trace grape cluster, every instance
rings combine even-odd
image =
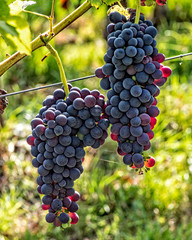
[[[153,2],[156,2],[158,5],[163,6],[167,3],[167,0],[152,0],[154,1],[141,0],[141,6],[149,6],[153,5]]]
[[[8,99],[5,97],[1,98],[0,99],[0,114],[3,114],[6,107],[7,107],[8,103]],[[0,89],[0,95],[3,95],[8,93],[3,89]]]
[[[37,179],[38,188],[37,186],[38,193],[46,195],[41,199],[43,203],[42,208],[49,211],[46,217],[46,221],[50,223],[53,222],[56,227],[67,223],[71,220],[70,224],[74,224],[78,222],[78,215],[75,213],[78,209],[78,205],[76,202],[79,198],[79,193],[75,192],[74,187],[74,181],[79,178],[83,171],[82,160],[83,162],[85,154],[84,147],[89,146],[96,148],[103,144],[107,135],[107,130],[109,123],[107,119],[102,119],[103,111],[105,107],[105,103],[104,96],[100,94],[97,90],[90,91],[87,89],[80,89],[69,85],[69,95],[64,101],[65,95],[64,89],[58,89],[54,91],[53,95],[48,96],[43,102],[43,106],[40,110],[38,115],[31,121],[32,133],[27,139],[28,144],[31,145],[31,154],[35,157],[32,161],[32,165],[38,169],[39,176]]]
[[[109,47],[104,57],[106,63],[102,68],[98,68],[95,73],[97,77],[102,78],[99,85],[105,90],[109,90],[107,93],[108,100],[105,112],[108,117],[109,121],[112,125],[111,130],[111,138],[118,143],[118,153],[123,156],[123,160],[125,164],[141,169],[149,158],[143,156],[143,151],[150,149],[150,141],[154,136],[153,129],[156,123],[156,118],[159,114],[159,110],[156,105],[157,101],[156,97],[160,94],[160,90],[158,86],[162,86],[166,82],[167,78],[171,73],[171,69],[160,64],[165,60],[165,56],[157,51],[155,38],[157,31],[150,20],[145,20],[141,14],[139,24],[134,24],[134,17],[128,20],[118,12],[113,12],[108,16],[111,22],[107,27],[108,35],[107,42]]]

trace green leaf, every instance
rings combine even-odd
[[[16,1],[9,5],[10,9],[10,14],[13,15],[17,15],[22,12],[25,8],[31,5],[36,4],[36,2],[32,1],[24,1],[16,0]]]
[[[95,8],[99,8],[100,6],[101,4],[102,6],[102,0],[89,0],[89,1],[93,7],[94,5]]]
[[[9,7],[6,0],[1,0],[0,9],[0,19],[2,19],[7,16],[9,15]]]
[[[19,51],[28,55],[32,54],[31,53],[31,43],[30,45],[31,39],[31,35],[28,23],[27,22],[24,18],[17,16],[12,16],[8,17],[6,22],[7,26],[4,24],[7,27],[12,27],[11,30],[13,31],[6,32],[8,31],[4,28],[0,28],[0,32],[5,42],[13,48]],[[18,34],[15,34],[15,30],[16,32]]]
[[[12,26],[8,24],[4,21],[0,21],[0,33],[1,31],[6,32],[12,35],[13,36],[19,36],[18,32],[16,31],[15,27]]]
[[[110,0],[103,0],[104,3],[111,6],[113,4],[117,2],[118,1]]]
[[[97,8],[98,8],[104,3],[108,5],[111,5],[115,3],[116,2],[118,1],[112,0],[89,0],[89,1],[91,4],[93,6]]]

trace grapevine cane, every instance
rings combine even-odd
[[[62,31],[64,29],[90,9],[92,6],[90,2],[86,1],[64,19],[60,21],[57,25],[53,27],[54,35],[49,38],[49,32],[49,31],[46,32],[39,36],[31,42],[32,52],[39,48],[44,46],[44,44],[42,41],[41,36],[48,38],[50,39],[47,40],[49,41]],[[17,52],[11,56],[0,63],[0,76],[1,76],[10,68],[22,59],[27,56],[25,53]]]
[[[55,59],[57,63],[60,73],[61,80],[63,84],[64,90],[67,97],[69,93],[68,84],[67,86],[67,81],[64,69],[60,58],[57,51],[48,43],[47,45],[46,43],[46,46],[52,55]]]

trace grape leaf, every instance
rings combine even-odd
[[[0,21],[0,34],[1,32],[1,31],[6,32],[12,35],[13,36],[19,36],[18,32],[16,31],[15,27],[11,26],[4,21]]]
[[[99,8],[100,6],[101,4],[102,6],[102,0],[89,0],[89,1],[93,7],[94,5],[95,8]]]
[[[99,6],[102,5],[104,3],[108,5],[112,5],[114,3],[118,1],[112,0],[90,0],[88,1],[92,4],[91,5],[97,8],[101,7]]]
[[[6,0],[1,0],[0,15],[0,19],[2,19],[7,16],[9,15],[9,7]]]
[[[0,32],[5,42],[13,48],[21,52],[21,53],[25,53],[28,55],[32,54],[31,53],[31,43],[30,45],[31,39],[31,35],[28,23],[27,22],[25,19],[19,16],[10,16],[9,18],[8,16],[6,23],[8,24],[4,24],[4,29],[2,28],[0,28]],[[11,27],[8,32],[5,26],[7,27]],[[12,32],[10,30],[11,28]],[[15,31],[12,30],[14,29]],[[18,35],[15,34],[17,33]]]
[[[20,13],[26,8],[31,5],[36,4],[36,2],[32,1],[24,1],[16,0],[16,1],[9,5],[10,9],[10,14],[13,15],[18,15]]]
[[[116,2],[118,1],[110,0],[103,0],[104,3],[108,5],[111,5],[115,3]]]

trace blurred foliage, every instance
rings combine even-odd
[[[63,231],[46,223],[44,219],[45,213],[41,208],[40,197],[36,190],[36,181],[37,173],[31,164],[30,149],[25,140],[30,131],[30,121],[37,113],[45,96],[52,93],[54,88],[9,97],[9,104],[4,115],[4,127],[0,129],[0,220],[0,240],[33,240],[56,239],[113,240],[187,240],[191,239],[192,227],[192,136],[192,80],[191,57],[166,62],[173,70],[173,74],[161,91],[158,101],[158,105],[161,111],[155,130],[155,137],[152,141],[152,147],[149,153],[156,158],[156,165],[151,171],[143,176],[139,176],[132,170],[122,164],[122,159],[115,152],[116,144],[109,139],[98,151],[87,149],[87,155],[84,163],[85,171],[81,178],[76,182],[76,188],[81,194],[80,208],[78,212],[80,220],[77,225]],[[79,77],[92,74],[97,67],[103,65],[103,56],[106,50],[105,29],[107,23],[106,6],[102,6],[99,10],[92,9],[55,38],[52,43],[58,51],[62,59],[68,79]],[[163,8],[158,7],[142,8],[149,19],[153,19],[158,27],[159,33],[157,38],[159,51],[165,53],[167,57],[183,53],[192,52],[191,39],[192,34],[191,17],[191,4],[190,0],[178,1],[168,0],[168,6]],[[56,63],[52,57],[48,57],[43,63],[40,59],[47,53],[46,49],[41,48],[9,70],[1,79],[2,86],[9,92],[48,83],[59,82],[59,74]],[[28,15],[27,16],[34,37],[48,28],[48,22],[36,16]],[[59,1],[57,1],[56,12],[56,21],[60,20],[79,5],[79,1],[75,0],[66,10],[62,9]],[[29,10],[38,11],[45,14],[49,14],[51,2],[44,4],[38,0],[37,5],[31,6]],[[73,85],[80,87],[97,88],[101,90],[97,79],[90,79],[85,81],[77,82]],[[0,57],[4,58],[6,51]]]

